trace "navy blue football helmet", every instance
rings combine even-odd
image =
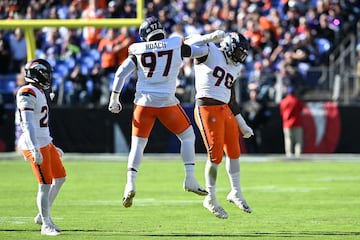
[[[248,55],[249,47],[250,47],[249,42],[242,34],[235,32],[229,32],[231,33],[227,33],[223,40],[221,41],[220,45],[224,52],[227,59],[234,63],[236,65],[242,63],[244,63]]]
[[[149,41],[149,39],[155,35],[159,34],[163,34],[164,39],[165,37],[165,31],[162,25],[158,19],[154,17],[148,17],[150,18],[146,18],[144,22],[141,25],[139,29],[139,33],[140,37],[143,41]]]

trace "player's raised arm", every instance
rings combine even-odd
[[[219,43],[225,36],[226,35],[224,31],[220,30],[217,30],[213,32],[208,34],[202,35],[194,35],[188,36],[185,40],[185,44],[190,45],[205,45],[210,42]]]

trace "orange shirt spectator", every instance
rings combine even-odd
[[[83,34],[86,44],[87,44],[91,47],[97,44],[101,38],[101,33],[102,29],[91,26],[84,27]],[[99,9],[98,10],[96,1],[90,1],[88,7],[84,10],[82,14],[82,18],[88,20],[96,19],[100,19],[104,17],[104,13],[103,9]]]
[[[107,71],[108,72],[113,71],[116,66],[117,66],[116,57],[116,51],[115,47],[118,41],[117,37],[116,39],[116,34],[114,30],[115,29],[109,28],[105,37],[101,39],[98,46],[98,50],[101,54],[101,67]]]
[[[135,37],[130,35],[129,30],[127,27],[122,27],[120,31],[120,35],[118,38],[118,44],[117,44],[115,49],[117,52],[116,57],[117,55],[117,64],[120,65],[121,65],[123,61],[127,58],[128,54],[128,48],[131,44],[135,42]]]
[[[262,37],[263,37],[258,25],[258,23],[250,19],[246,22],[246,28],[247,30],[243,32],[243,35],[249,39],[250,40],[250,44],[252,48],[259,48],[261,43]]]

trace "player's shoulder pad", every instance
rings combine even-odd
[[[18,91],[18,95],[21,96],[31,96],[36,97],[36,93],[34,89],[29,85],[24,85],[26,86],[22,86]]]
[[[129,46],[128,51],[128,53],[129,55],[134,54],[134,53],[136,49],[136,47],[138,43],[133,43]]]

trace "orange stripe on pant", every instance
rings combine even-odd
[[[134,105],[134,108],[132,124],[132,135],[137,137],[148,138],[153,127],[156,119],[157,119],[168,129],[175,134],[179,134],[186,130],[191,124],[190,120],[181,106],[179,105],[158,108],[152,107],[147,107],[136,105]]]
[[[222,160],[224,151],[229,158],[235,159],[240,157],[239,130],[236,120],[228,105],[224,104],[225,105],[200,106],[196,105],[194,111],[195,120],[198,127],[200,131],[206,148],[208,153],[208,158],[213,162],[219,164]]]
[[[22,153],[26,159],[30,162],[32,169],[33,173],[40,184],[51,184],[53,178],[61,178],[66,177],[66,172],[56,148],[52,143],[51,143],[41,148],[40,151],[43,157],[43,161],[40,166],[34,163],[32,154],[30,150],[23,150]]]

